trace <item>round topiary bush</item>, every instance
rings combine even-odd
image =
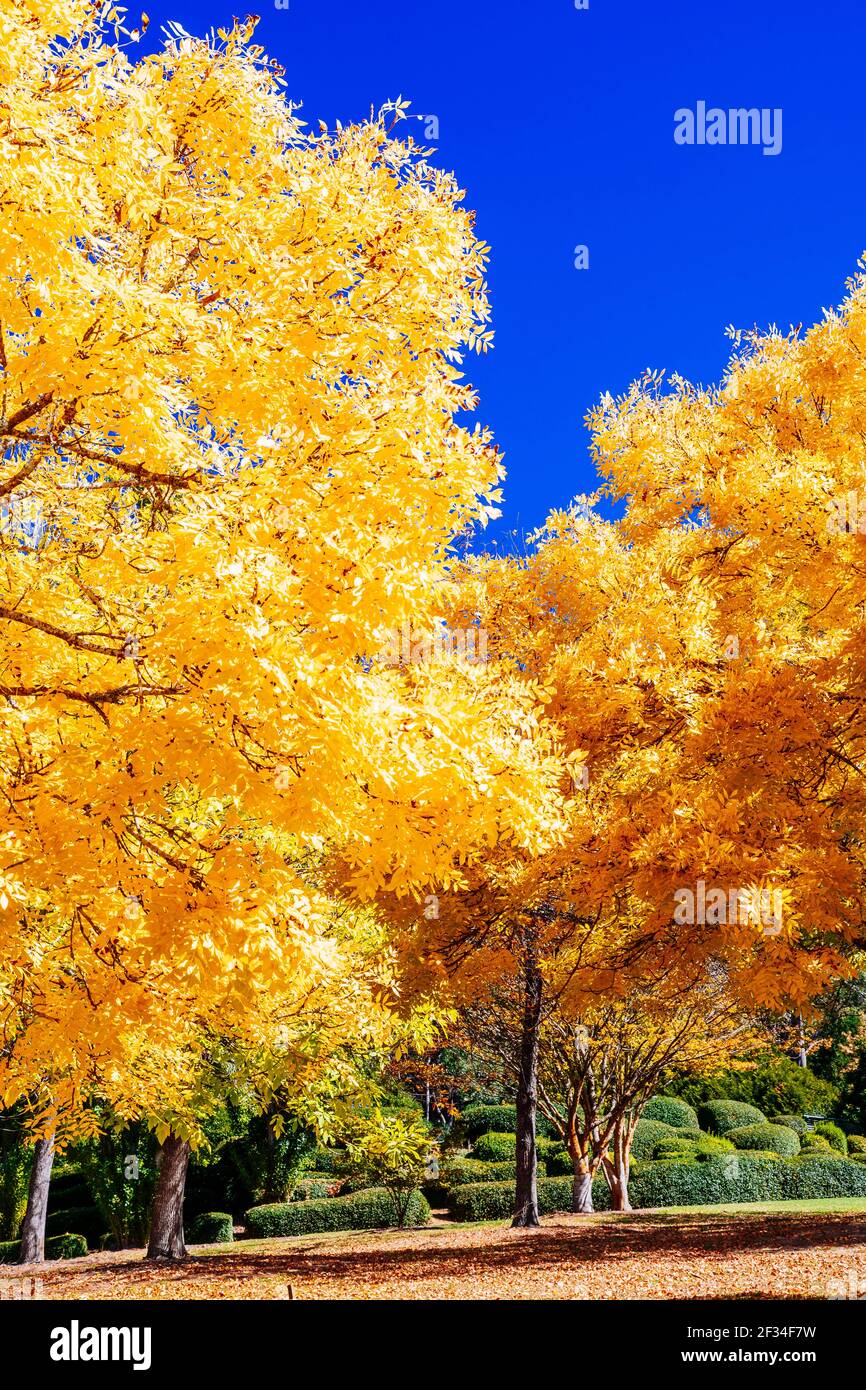
[[[674,1097],[660,1095],[651,1097],[641,1112],[641,1119],[661,1122],[676,1128],[687,1128],[695,1131],[700,1128],[696,1111],[686,1102]]]
[[[232,1218],[230,1214],[219,1212],[208,1212],[195,1217],[189,1226],[186,1236],[190,1244],[221,1244],[233,1241],[234,1237]]]
[[[720,1135],[725,1135],[731,1130],[766,1122],[767,1117],[754,1106],[743,1102],[727,1100],[711,1100],[698,1107],[698,1116],[701,1129]]]
[[[842,1129],[831,1121],[823,1121],[815,1125],[813,1133],[825,1138],[832,1149],[844,1155],[848,1154],[848,1141]]]
[[[790,1114],[779,1114],[771,1117],[771,1122],[775,1124],[783,1125],[794,1130],[801,1137],[810,1132],[808,1125],[802,1115]]]
[[[510,1180],[514,1179],[516,1172],[516,1163],[514,1159],[496,1162],[487,1162],[471,1158],[454,1160],[442,1166],[440,1179],[447,1188],[472,1182],[484,1182]],[[538,1159],[537,1168],[539,1176],[545,1176],[547,1171],[545,1159]]]
[[[486,1162],[515,1161],[515,1135],[507,1133],[488,1132],[479,1136],[473,1146],[473,1158]]]
[[[810,1131],[807,1131],[800,1139],[801,1147],[801,1151],[806,1152],[833,1152],[832,1147],[827,1139],[823,1136]]]
[[[848,1135],[847,1140],[849,1157],[857,1154],[866,1155],[866,1137],[858,1135]]]
[[[458,1125],[469,1141],[473,1142],[481,1135],[490,1132],[516,1134],[517,1122],[516,1106],[512,1104],[501,1104],[493,1105],[475,1104],[467,1107],[460,1115]],[[552,1133],[549,1123],[544,1116],[536,1114],[536,1131],[539,1136],[549,1137]]]
[[[671,1140],[686,1137],[678,1134],[676,1129],[660,1121],[650,1120],[641,1118],[636,1123],[632,1147],[632,1155],[639,1159],[647,1159],[651,1158],[656,1145],[663,1140]]]
[[[784,1157],[792,1158],[800,1152],[800,1139],[794,1131],[784,1126],[766,1122],[752,1124],[728,1131],[726,1136],[738,1150],[757,1150],[776,1153]]]

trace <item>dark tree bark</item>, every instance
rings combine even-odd
[[[538,1054],[542,1003],[542,979],[534,949],[530,947],[526,952],[524,968],[524,1002],[520,1051],[520,1064],[516,1102],[517,1113],[515,1210],[512,1227],[537,1227],[539,1223],[537,1188],[537,1165],[536,1132]]]
[[[21,1247],[19,1259],[20,1264],[42,1263],[45,1257],[45,1234],[49,1188],[54,1155],[54,1139],[53,1134],[36,1142],[29,1184],[27,1205],[22,1227]]]
[[[182,1259],[186,1257],[183,1227],[183,1206],[186,1176],[190,1152],[189,1143],[171,1134],[162,1145],[159,1176],[153,1202],[147,1259]]]

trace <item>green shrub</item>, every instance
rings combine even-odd
[[[866,1165],[851,1162],[835,1155],[786,1158],[775,1153],[735,1152],[709,1157],[700,1162],[666,1160],[634,1166],[629,1186],[630,1199],[635,1209],[844,1197],[866,1195]],[[514,1193],[512,1183],[465,1185],[449,1193],[449,1207],[454,1217],[466,1221],[505,1219],[512,1214]],[[571,1209],[571,1179],[549,1178],[539,1183],[539,1209],[543,1214]],[[597,1211],[610,1209],[609,1193],[603,1177],[597,1177],[593,1185],[593,1202]]]
[[[731,1130],[766,1122],[766,1116],[754,1106],[746,1103],[723,1099],[709,1101],[698,1108],[699,1121],[702,1129],[723,1136]]]
[[[441,1180],[446,1187],[464,1185],[468,1183],[513,1180],[516,1174],[516,1165],[515,1160],[495,1162],[487,1162],[469,1158],[454,1161],[443,1166],[440,1175]],[[546,1177],[547,1169],[545,1159],[537,1159],[538,1177]]]
[[[766,1122],[746,1125],[735,1129],[729,1130],[726,1137],[740,1150],[759,1150],[777,1153],[785,1157],[793,1157],[800,1152],[800,1141],[795,1131],[782,1125]]]
[[[725,1099],[747,1103],[760,1110],[765,1117],[774,1118],[783,1115],[813,1113],[836,1113],[837,1089],[788,1057],[769,1055],[749,1070],[726,1071],[712,1076],[696,1076],[692,1074],[669,1079],[665,1090],[688,1101],[700,1111],[702,1105],[714,1099]]]
[[[849,1161],[858,1162],[856,1163],[866,1164],[866,1152],[855,1152],[853,1153],[849,1153]]]
[[[506,1133],[489,1132],[479,1136],[473,1146],[473,1157],[484,1162],[514,1161],[515,1157],[515,1135]]]
[[[84,1236],[78,1233],[63,1233],[45,1240],[46,1259],[68,1259],[82,1257],[88,1253],[88,1244]]]
[[[201,1214],[193,1219],[185,1236],[190,1244],[220,1244],[233,1241],[234,1237],[232,1218],[230,1214],[219,1212],[211,1212]]]
[[[676,1158],[691,1158],[696,1161],[711,1157],[719,1153],[735,1151],[735,1145],[728,1139],[703,1134],[699,1140],[678,1137],[671,1139],[663,1139],[656,1145],[652,1155],[655,1160],[662,1160]]]
[[[18,1234],[26,1206],[33,1149],[31,1145],[21,1141],[23,1137],[14,1114],[7,1112],[0,1118],[0,1239],[14,1239]]]
[[[245,1217],[248,1234],[255,1237],[291,1236],[322,1233],[330,1231],[380,1229],[396,1225],[397,1218],[393,1202],[384,1188],[364,1190],[345,1197],[257,1206],[250,1209]],[[412,1194],[406,1214],[406,1225],[423,1225],[429,1220],[430,1208],[423,1194],[417,1192]]]
[[[553,1145],[546,1153],[544,1161],[547,1174],[551,1176],[566,1176],[571,1175],[573,1170],[571,1158],[566,1147],[561,1143]]]
[[[342,1190],[344,1185],[340,1179],[336,1179],[330,1175],[319,1175],[315,1177],[306,1176],[296,1183],[292,1191],[290,1201],[318,1200],[334,1196]]]
[[[516,1134],[517,1122],[516,1106],[512,1104],[491,1105],[477,1104],[469,1106],[462,1112],[459,1122],[460,1127],[470,1141],[474,1141],[483,1134],[490,1132]],[[552,1128],[544,1115],[536,1114],[536,1131],[538,1136],[547,1137],[552,1136]]]
[[[348,1164],[348,1155],[344,1149],[319,1147],[310,1154],[307,1172],[311,1171],[317,1174],[332,1174],[343,1175],[347,1172]]]
[[[473,1141],[482,1135],[491,1132],[516,1134],[516,1106],[507,1104],[495,1105],[483,1105],[479,1104],[465,1108],[460,1117],[460,1126],[468,1139]]]
[[[866,1196],[866,1168],[835,1153],[827,1154],[806,1154],[790,1161],[789,1165],[792,1176],[788,1195],[791,1200],[802,1200],[837,1197]]]
[[[772,1117],[772,1122],[776,1124],[783,1125],[794,1130],[802,1140],[802,1137],[810,1132],[808,1125],[802,1115],[792,1114],[779,1114]]]
[[[62,1234],[79,1234],[85,1237],[89,1246],[95,1248],[99,1246],[101,1238],[106,1232],[107,1228],[106,1222],[96,1206],[90,1205],[77,1208],[67,1208],[49,1213],[46,1220],[46,1236],[54,1236]]]
[[[678,1136],[676,1129],[660,1121],[641,1119],[636,1123],[632,1147],[632,1154],[639,1159],[647,1159],[651,1158],[656,1145],[664,1139],[675,1139],[683,1136]]]
[[[800,1140],[802,1152],[833,1152],[832,1147],[826,1137],[807,1130]]]
[[[158,1175],[155,1137],[141,1121],[123,1126],[110,1108],[97,1104],[96,1114],[101,1126],[100,1134],[75,1146],[72,1152],[73,1161],[63,1174],[65,1179],[76,1171],[87,1192],[86,1198],[81,1196],[81,1188],[71,1182],[65,1194],[59,1189],[49,1196],[49,1209],[96,1206],[101,1216],[100,1234],[110,1231],[116,1248],[143,1245],[147,1235],[152,1198]],[[91,1245],[97,1244],[86,1229]],[[68,1230],[81,1229],[71,1225]]]
[[[698,1117],[694,1109],[686,1102],[676,1097],[659,1095],[651,1097],[641,1112],[641,1119],[662,1122],[674,1128],[682,1128],[699,1129]]]
[[[506,1219],[514,1213],[514,1183],[495,1183],[470,1184],[453,1189],[449,1196],[449,1210],[455,1219],[467,1222]],[[568,1177],[542,1179],[538,1184],[538,1205],[541,1214],[570,1211],[572,1204],[572,1179]],[[596,1210],[608,1210],[610,1205],[610,1195],[604,1176],[598,1175],[593,1183],[593,1203]]]
[[[848,1135],[847,1140],[849,1157],[857,1154],[866,1155],[866,1137],[858,1135]]]
[[[779,1156],[766,1158],[751,1154],[734,1153],[713,1157],[697,1163],[678,1161],[656,1162],[646,1166],[629,1184],[630,1201],[635,1208],[648,1208],[775,1200],[782,1200],[786,1194],[787,1173],[785,1160]]]
[[[88,1254],[88,1245],[85,1237],[77,1233],[61,1233],[45,1240],[45,1255],[47,1260],[76,1258]],[[20,1241],[0,1242],[0,1264],[17,1262],[20,1254]]]
[[[70,1169],[56,1176],[52,1173],[49,1190],[49,1211],[64,1209],[95,1206],[86,1178],[76,1169]]]
[[[354,1173],[339,1182],[338,1192],[332,1191],[320,1195],[328,1196],[339,1195],[343,1196],[370,1189],[379,1185],[371,1179],[370,1175],[362,1173]]]
[[[826,1139],[831,1148],[844,1155],[848,1154],[848,1140],[840,1127],[830,1121],[824,1121],[815,1125],[814,1133]]]

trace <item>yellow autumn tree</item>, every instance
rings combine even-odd
[[[176,1038],[218,1010],[255,1019],[263,995],[302,999],[324,951],[327,899],[299,874],[285,844],[341,844],[356,893],[411,892],[463,883],[466,864],[502,837],[528,847],[556,836],[555,766],[539,731],[535,699],[519,678],[502,681],[463,647],[438,652],[452,538],[490,515],[501,468],[486,431],[458,426],[454,417],[476,403],[462,372],[462,353],[488,344],[485,254],[454,180],[390,134],[399,106],[362,125],[309,135],[296,118],[279,70],[252,41],[252,20],[200,41],[174,28],[160,52],[139,59],[123,14],[87,0],[12,0],[0,12],[0,132],[5,166],[0,289],[0,564],[0,773],[6,810],[0,866],[0,1010],[11,1041],[0,1066],[3,1101],[42,1096],[55,1123],[81,1106],[88,1077],[115,1077],[137,1091],[129,1037]],[[396,636],[409,629],[409,659],[392,660]]]

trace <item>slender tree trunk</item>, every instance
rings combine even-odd
[[[147,1252],[148,1259],[182,1259],[186,1257],[183,1227],[183,1205],[186,1175],[190,1152],[189,1142],[170,1134],[162,1146],[160,1170],[152,1208],[150,1236]]]
[[[524,1005],[520,1054],[520,1068],[516,1101],[517,1116],[515,1208],[512,1227],[537,1227],[539,1223],[537,1188],[536,1114],[537,1106],[537,1075],[542,996],[542,979],[534,949],[530,947],[526,953],[524,971]]]
[[[592,1187],[592,1175],[582,1158],[574,1166],[572,1197],[572,1212],[580,1214],[593,1214]]]
[[[54,1155],[54,1137],[52,1133],[48,1137],[36,1141],[29,1184],[27,1205],[22,1226],[21,1246],[19,1260],[20,1265],[44,1262],[45,1234],[49,1188]]]
[[[619,1159],[615,1159],[614,1163],[607,1174],[611,1195],[611,1210],[621,1212],[629,1212],[633,1210],[628,1196],[628,1172]]]
[[[611,1195],[611,1207],[612,1211],[629,1212],[633,1210],[629,1199],[628,1190],[630,1167],[631,1132],[627,1132],[625,1120],[619,1120],[615,1126],[613,1138],[613,1161],[604,1160],[604,1169]]]
[[[802,1015],[798,1015],[798,1046],[797,1063],[800,1068],[807,1068],[808,1061],[805,1043],[805,1035],[804,1024]]]

